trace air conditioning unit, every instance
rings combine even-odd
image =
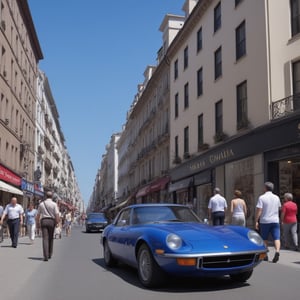
[[[8,125],[9,123],[9,119],[7,117],[5,120],[5,124]]]

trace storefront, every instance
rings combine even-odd
[[[299,199],[300,189],[300,122],[299,115],[296,114],[291,117],[279,119],[228,140],[227,142],[215,146],[204,153],[184,163],[170,171],[171,176],[170,193],[174,192],[172,188],[185,181],[192,182],[192,193],[190,188],[185,192],[186,202],[192,202],[195,210],[203,219],[207,216],[207,207],[209,199],[212,194],[213,187],[218,186],[226,198],[229,206],[235,189],[240,189],[248,207],[247,226],[254,226],[255,207],[258,196],[263,192],[263,182],[267,180],[273,181],[276,187],[275,192],[282,196],[286,191],[293,192],[295,198]]]
[[[136,201],[134,202],[139,203],[157,203],[168,202],[168,185],[170,181],[170,177],[166,176],[155,180],[139,189],[135,196]]]
[[[0,205],[4,206],[10,202],[12,196],[16,196],[18,198],[18,202],[22,204],[23,195],[23,191],[20,190],[21,184],[21,177],[20,177],[16,174],[4,166],[0,164]]]

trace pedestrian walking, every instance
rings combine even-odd
[[[285,248],[290,248],[290,244],[289,242],[291,237],[293,241],[293,246],[294,250],[299,251],[300,251],[299,245],[298,243],[297,222],[297,216],[298,210],[297,205],[293,200],[293,195],[290,193],[285,193],[284,196],[284,203],[282,207],[281,216],[281,221],[282,225],[283,233]]]
[[[41,227],[42,234],[43,250],[44,261],[48,261],[52,257],[53,253],[53,245],[54,231],[55,227],[59,222],[59,210],[57,205],[52,199],[52,192],[48,191],[46,195],[47,198],[39,204],[36,219],[37,226]]]
[[[280,252],[280,244],[281,246],[280,237],[280,227],[279,212],[281,208],[281,203],[279,197],[273,193],[274,185],[272,182],[265,182],[264,187],[264,193],[258,199],[256,207],[256,214],[255,218],[256,224],[256,229],[260,231],[261,236],[263,239],[266,247],[268,248],[268,238],[270,233],[274,241],[275,254],[272,262],[275,263],[279,260]],[[266,261],[268,258],[266,256]]]
[[[65,216],[65,226],[66,236],[70,236],[71,234],[72,219],[72,215],[71,211],[68,211]]]
[[[227,202],[225,198],[220,194],[220,190],[217,186],[214,190],[214,196],[210,198],[208,206],[208,216],[214,226],[220,225],[224,225],[225,217],[225,213],[227,209]]]
[[[21,205],[17,203],[17,198],[12,196],[11,201],[8,205],[7,204],[4,210],[1,218],[0,225],[2,225],[5,218],[7,215],[8,219],[7,222],[9,229],[10,236],[13,248],[17,248],[18,243],[18,239],[20,228],[20,224],[23,224],[23,215],[24,211],[22,206]]]
[[[37,211],[34,207],[33,203],[30,203],[25,213],[25,221],[27,228],[27,232],[29,236],[30,242],[32,244],[33,244],[35,239],[36,223],[35,219],[37,214]]]
[[[242,195],[241,191],[237,190],[235,190],[234,193],[235,198],[231,200],[231,224],[233,225],[246,226],[246,222],[247,208],[245,201],[241,197],[243,196]]]

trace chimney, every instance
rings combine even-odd
[[[187,19],[191,13],[194,8],[197,4],[199,0],[186,0],[182,8],[182,9],[185,13],[185,18]]]

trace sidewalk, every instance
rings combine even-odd
[[[296,251],[282,249],[281,251],[280,249],[280,256],[279,260],[277,264],[280,264],[295,268],[299,268],[300,270],[300,252],[296,252]],[[269,261],[271,261],[273,259],[275,251],[274,248],[275,247],[269,246],[269,254],[268,252]]]

